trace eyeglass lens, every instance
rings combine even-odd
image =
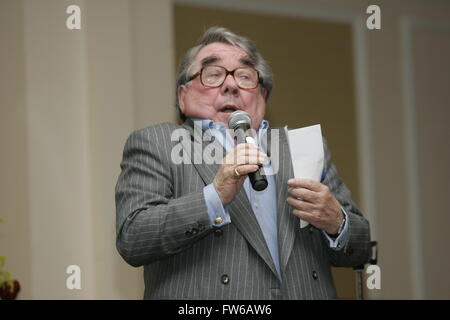
[[[224,81],[226,77],[227,73],[226,69],[222,67],[218,66],[208,66],[203,68],[201,76],[202,83],[206,86],[213,87],[220,86]],[[258,76],[257,71],[252,68],[236,68],[233,73],[234,78],[240,88],[255,88],[258,83]]]

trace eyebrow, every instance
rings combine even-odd
[[[201,66],[202,68],[212,63],[214,63],[222,60],[220,57],[216,56],[210,56],[203,58],[201,61]],[[246,66],[255,67],[255,63],[254,60],[248,57],[243,57],[245,58],[240,58],[239,61],[242,64]]]
[[[205,66],[210,64],[221,60],[222,59],[216,56],[210,56],[203,58],[201,61],[201,66],[202,68],[205,67]]]
[[[248,57],[243,57],[245,58],[241,58],[239,61],[244,65],[252,67],[255,67],[255,63],[254,60]]]

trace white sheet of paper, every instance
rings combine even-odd
[[[292,160],[294,175],[295,178],[308,178],[316,181],[320,181],[322,175],[324,163],[324,155],[321,128],[320,124],[297,129],[289,130],[285,126],[286,134],[288,141]],[[302,228],[306,227],[309,223],[303,220],[300,220],[300,227]]]

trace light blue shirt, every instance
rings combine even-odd
[[[281,275],[278,245],[277,214],[277,203],[275,178],[270,162],[263,166],[268,182],[267,188],[261,191],[257,191],[252,188],[249,178],[245,179],[243,186],[262,231],[278,273],[278,278],[281,283]],[[204,187],[204,195],[210,218],[211,224],[216,227],[221,227],[232,222],[228,210],[227,206],[223,206],[213,184],[210,184]],[[228,133],[223,123],[217,123],[211,120],[197,119],[193,119],[195,126],[201,126],[203,131],[208,131],[225,149],[227,153],[234,147],[234,143],[231,137]],[[328,240],[330,247],[336,250],[342,249],[348,241],[348,223],[345,224],[340,234],[336,239],[330,238],[326,232],[322,232]],[[263,152],[268,153],[260,142],[263,135],[269,128],[269,124],[267,120],[263,120],[257,132],[256,141],[259,147]],[[222,222],[217,225],[216,218],[221,218]],[[348,221],[346,211],[341,207],[347,221]],[[321,181],[325,178],[325,169],[324,169]]]

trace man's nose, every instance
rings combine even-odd
[[[230,74],[228,74],[225,79],[223,84],[221,88],[222,94],[230,93],[234,95],[237,95],[239,92],[239,88],[236,81],[232,75]]]

